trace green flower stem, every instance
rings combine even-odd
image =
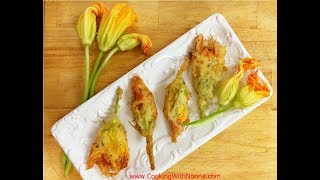
[[[90,74],[89,86],[91,86],[92,82],[93,79],[100,65],[100,62],[104,53],[104,52],[100,50],[100,51],[95,62],[92,72],[91,76]]]
[[[65,168],[64,175],[67,176],[69,175],[72,165],[71,161],[68,157],[67,160]]]
[[[110,59],[114,53],[118,51],[119,49],[120,48],[116,47],[112,49],[106,57],[99,68],[94,76],[94,77],[90,86],[90,90],[89,97],[90,98],[94,95],[94,91],[96,86],[97,81],[99,78],[103,70],[106,65],[106,64]]]
[[[202,125],[211,121],[215,119],[213,118],[218,115],[231,109],[233,107],[228,107],[228,108],[220,110],[217,111],[210,115],[200,119],[187,124],[184,126],[188,126],[190,125],[191,127],[195,127],[201,125]]]
[[[89,91],[90,85],[89,81],[90,75],[90,64],[89,49],[89,45],[85,45],[85,85],[82,98],[81,99],[81,104],[87,100],[88,98]],[[64,153],[61,159],[61,164],[64,169],[64,175],[67,176],[69,175],[72,165],[71,160],[67,157],[68,156]]]
[[[64,153],[61,159],[61,165],[64,169],[65,168],[67,161],[67,157],[65,153]]]
[[[85,85],[83,95],[81,99],[81,104],[87,100],[88,98],[89,89],[90,85],[89,81],[90,75],[90,68],[89,51],[89,45],[85,45]]]
[[[63,155],[61,159],[61,163],[62,167],[64,170],[64,175],[67,176],[69,175],[71,168],[71,160],[69,159],[65,153],[63,153]]]
[[[115,105],[114,110],[114,115],[117,116],[118,115],[118,111],[120,107],[119,103],[122,98],[123,90],[119,87],[118,86],[117,92]]]

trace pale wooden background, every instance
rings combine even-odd
[[[259,107],[189,155],[166,171],[165,173],[211,173],[220,174],[222,179],[238,180],[243,179],[276,179],[276,122],[277,106],[276,55],[276,33],[277,27],[276,0],[259,1],[255,0],[242,1],[238,0],[216,1],[129,1],[128,4],[134,7],[139,17],[139,21],[127,31],[148,34],[153,43],[151,55],[156,53],[190,29],[214,13],[220,13],[226,18],[250,54],[261,62],[261,69],[273,87],[274,94],[269,101]],[[84,79],[84,50],[76,33],[76,23],[81,12],[87,7],[96,1],[54,1],[50,0],[44,2],[45,19],[44,24],[44,165],[44,179],[64,179],[60,163],[62,151],[50,132],[51,126],[58,120],[73,109],[78,106],[83,89]],[[117,53],[107,65],[97,85],[98,92],[149,57],[142,54],[137,48],[129,52]],[[91,60],[94,60],[99,51],[95,43],[90,52]],[[82,179],[74,168],[67,179]],[[105,1],[109,10],[115,2],[111,1]]]

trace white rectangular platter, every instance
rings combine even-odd
[[[52,126],[51,131],[54,137],[71,160],[74,166],[83,178],[89,180],[112,179],[109,177],[103,176],[96,165],[91,169],[87,169],[86,163],[92,144],[96,137],[97,130],[99,126],[99,120],[106,118],[106,120],[111,117],[116,90],[119,85],[124,91],[123,97],[120,103],[119,117],[125,128],[130,150],[130,159],[127,168],[123,169],[114,179],[129,179],[129,175],[138,174],[158,174],[163,172],[203,144],[267,100],[272,94],[272,89],[269,97],[263,99],[250,107],[239,110],[229,111],[217,116],[216,120],[200,127],[187,127],[180,136],[176,145],[171,142],[168,124],[163,114],[164,95],[166,86],[173,80],[180,66],[184,61],[188,54],[194,47],[193,41],[198,34],[203,34],[207,39],[212,35],[221,44],[226,46],[225,66],[229,69],[225,74],[234,72],[240,59],[246,57],[250,57],[248,53],[235,34],[223,16],[219,14],[214,14],[208,18],[163,49],[142,63],[81,105],[69,113]],[[158,114],[154,131],[154,140],[155,170],[151,171],[147,154],[145,148],[146,144],[145,139],[130,125],[128,121],[133,121],[133,116],[130,109],[131,93],[129,86],[130,78],[135,75],[139,75],[153,93],[155,98]],[[189,116],[191,121],[198,120],[197,94],[191,84],[191,73],[189,69],[183,76],[187,86],[192,94],[189,104],[190,112]],[[213,100],[208,111],[213,111],[217,103]],[[266,80],[263,75],[259,70],[259,75],[265,82]]]

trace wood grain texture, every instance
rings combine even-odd
[[[154,44],[150,56],[156,53],[190,29],[214,13],[220,13],[225,17],[250,54],[261,62],[261,69],[274,89],[274,95],[265,103],[225,130],[167,170],[164,174],[173,173],[183,173],[204,174],[209,173],[220,174],[220,179],[233,180],[251,179],[253,180],[276,179],[276,153],[277,75],[276,65],[277,59],[277,50],[276,35],[277,27],[276,0],[249,0],[243,1],[239,0],[189,1],[123,1],[134,7],[139,17],[139,21],[127,30],[130,32],[135,32],[148,34]],[[65,178],[60,165],[61,149],[51,134],[50,129],[52,125],[66,114],[79,105],[79,101],[82,94],[84,81],[84,50],[77,35],[75,26],[79,16],[84,9],[96,1],[76,1],[46,0],[44,4],[44,123],[44,178],[49,180],[64,179],[82,179],[76,170],[72,169],[69,177]],[[149,57],[141,54],[140,50],[137,48],[131,51],[115,54],[105,69],[97,84],[97,92],[106,87]],[[90,50],[91,60],[91,65],[98,53],[96,42]],[[107,1],[106,4],[109,10],[116,1]]]

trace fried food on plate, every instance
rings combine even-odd
[[[131,89],[133,97],[132,96],[131,106],[131,110],[133,114],[135,123],[135,125],[131,125],[143,136],[146,137],[146,150],[148,155],[151,168],[153,171],[155,168],[153,152],[153,131],[154,129],[157,116],[158,115],[153,95],[152,93],[144,83],[142,79],[138,76],[135,76],[131,78]]]
[[[129,158],[129,150],[128,143],[126,137],[126,133],[122,124],[118,118],[118,111],[120,107],[119,102],[121,98],[123,92],[121,88],[117,88],[117,96],[114,110],[114,114],[111,120],[107,122],[101,121],[102,125],[99,130],[97,136],[96,140],[93,145],[87,162],[88,168],[92,168],[94,164],[98,165],[102,173],[107,176],[113,176],[117,175],[119,171],[127,167],[128,162]]]
[[[196,36],[195,42],[196,42],[195,46],[195,50],[192,54],[191,67],[192,65],[192,75],[193,85],[195,89],[198,94],[198,104],[201,118],[206,116],[206,111],[208,107],[208,100],[214,98],[214,92],[218,84],[222,77],[222,73],[226,70],[225,65],[224,67],[226,51],[226,47],[219,45],[212,36],[210,39],[204,39],[203,34]]]
[[[173,143],[177,143],[177,138],[182,132],[184,128],[184,124],[185,124],[190,122],[189,118],[189,114],[188,101],[190,97],[190,93],[187,86],[185,84],[184,80],[182,76],[183,72],[187,69],[189,63],[189,59],[187,59],[181,66],[177,74],[175,79],[167,86],[165,94],[164,107],[163,111],[166,118],[168,120],[171,131],[171,139]]]

